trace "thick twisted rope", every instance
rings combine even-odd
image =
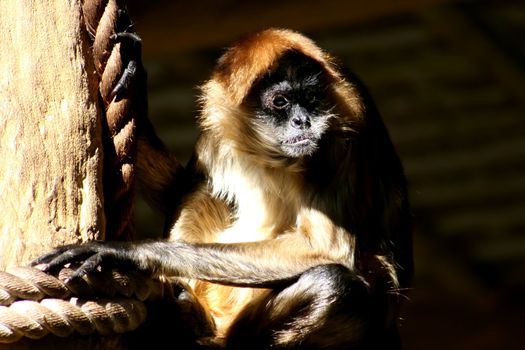
[[[28,267],[18,267],[6,272],[0,272],[0,343],[8,343],[15,342],[23,337],[39,339],[48,334],[64,337],[76,332],[82,335],[97,333],[102,335],[128,332],[133,330],[143,323],[146,317],[146,308],[142,301],[174,295],[174,285],[166,281],[147,278],[143,274],[131,272],[125,275],[115,271],[102,272],[88,276],[74,284],[66,284],[62,282],[69,277],[74,270],[63,268],[56,278],[37,269]],[[80,299],[71,295],[87,297],[93,295],[105,297],[94,300]]]
[[[15,302],[8,307],[0,306],[0,343],[10,343],[15,342],[24,337],[39,339],[49,334],[53,334],[62,337],[68,336],[74,332],[84,335],[96,333],[104,335],[129,332],[137,328],[146,319],[146,309],[143,303],[137,300],[124,298],[110,299],[99,299],[95,301],[83,301],[74,297],[68,301],[60,299],[48,299],[39,301],[25,300]]]
[[[83,7],[83,14],[86,27],[92,41],[92,51],[96,74],[99,80],[99,90],[106,116],[105,131],[105,137],[112,140],[105,143],[104,161],[105,206],[107,221],[107,240],[130,240],[134,234],[133,211],[133,187],[135,174],[136,152],[136,107],[133,98],[134,92],[145,87],[127,86],[123,94],[115,95],[114,90],[127,67],[130,62],[123,59],[130,59],[129,55],[122,55],[123,50],[122,43],[115,41],[115,34],[125,32],[130,33],[131,23],[121,0],[85,0]]]

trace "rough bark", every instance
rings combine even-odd
[[[82,18],[80,0],[1,0],[0,5],[0,271],[8,266],[25,264],[33,258],[55,246],[67,243],[103,238],[104,218],[102,187],[102,145],[96,85]]]

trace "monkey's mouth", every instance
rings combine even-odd
[[[298,158],[309,155],[313,154],[317,148],[316,139],[313,135],[309,134],[301,134],[287,139],[283,141],[281,145],[282,149],[287,156],[294,158]]]
[[[284,145],[289,146],[306,146],[314,142],[312,135],[308,135],[302,134],[304,135],[299,135],[288,139],[283,142]]]

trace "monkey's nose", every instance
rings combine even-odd
[[[293,116],[290,122],[293,128],[299,129],[308,128],[310,125],[309,119],[307,117],[301,116]]]

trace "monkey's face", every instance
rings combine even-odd
[[[254,109],[253,118],[258,130],[266,140],[270,140],[281,155],[290,158],[299,158],[313,154],[316,150],[322,137],[329,126],[329,121],[332,116],[330,112],[330,105],[327,101],[327,93],[328,85],[326,75],[321,65],[313,60],[297,52],[293,51],[283,55],[275,68],[270,70],[254,87],[251,94],[251,103]]]

